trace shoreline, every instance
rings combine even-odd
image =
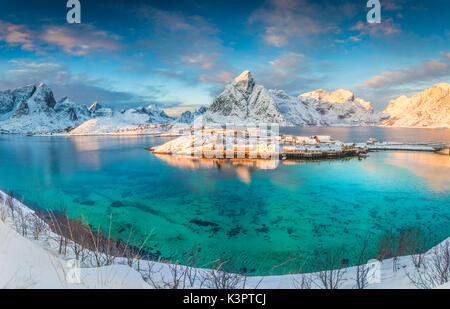
[[[301,288],[321,288],[320,277],[321,273],[291,274],[268,276],[245,276],[237,274],[223,273],[219,270],[193,267],[188,265],[172,264],[162,261],[152,261],[140,259],[134,260],[130,267],[125,258],[115,258],[113,263],[104,266],[94,267],[87,262],[81,265],[81,273],[83,277],[83,284],[67,285],[59,277],[58,282],[46,283],[51,286],[55,285],[65,287],[88,288],[101,288],[114,286],[124,288],[132,287],[136,288],[170,288],[171,278],[174,272],[189,274],[195,273],[198,278],[189,282],[184,288],[214,288],[213,281],[205,283],[218,275],[226,275],[234,280],[236,284],[244,284],[236,288],[250,288],[273,289],[286,288],[290,289]],[[31,231],[35,230],[35,225],[41,223],[44,228],[49,226],[37,216],[35,212],[19,201],[0,190],[1,201],[0,209],[5,209],[7,198],[26,218],[20,225],[28,231],[23,235],[19,235],[17,229],[17,222],[13,222],[10,215],[3,216],[0,222],[0,232],[6,228],[11,230],[6,235],[13,235],[13,239],[22,242],[23,246],[32,247],[38,251],[37,247],[45,252],[58,263],[59,267],[52,267],[57,277],[68,271],[62,264],[74,257],[74,252],[69,249],[65,255],[58,254],[57,248],[60,235],[47,231],[46,237],[42,236],[34,240]],[[410,275],[415,272],[414,257],[419,257],[426,261],[432,261],[434,256],[438,254],[437,248],[450,247],[450,237],[421,255],[412,255],[400,256],[384,260],[379,263],[379,281],[368,283],[365,288],[377,289],[394,288],[418,288],[411,282]],[[343,276],[339,288],[354,288],[356,274],[359,266],[353,266],[327,271],[330,272],[337,271]],[[100,283],[95,281],[95,276],[105,276],[108,272],[112,276],[110,281],[102,287]],[[1,265],[5,266],[5,257],[0,254]],[[34,253],[26,251],[25,255]],[[5,254],[7,261],[9,251]],[[448,284],[441,287],[448,288]],[[38,281],[39,277],[33,279]],[[40,265],[35,266],[39,269]]]

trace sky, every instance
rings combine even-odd
[[[81,24],[67,24],[66,0],[0,0],[0,90],[44,82],[52,88],[57,99],[68,96],[77,103],[88,105],[95,101],[115,109],[156,104],[172,115],[204,105],[209,106],[227,83],[245,70],[250,70],[256,82],[270,89],[282,89],[294,96],[317,89],[333,90],[344,88],[371,102],[376,111],[383,110],[390,100],[405,94],[410,96],[440,82],[450,82],[450,0],[381,0],[381,24],[369,24],[366,17],[368,10],[365,0],[275,0],[257,1],[171,0],[157,1],[81,0]]]

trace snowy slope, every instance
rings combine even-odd
[[[195,118],[202,115],[206,113],[208,109],[205,107],[203,106],[198,109],[193,111],[194,112],[189,111],[183,112],[176,120],[177,123],[184,124],[191,124],[193,123]]]
[[[90,108],[91,114],[94,118],[87,121],[70,131],[70,134],[75,135],[87,135],[110,134],[152,134],[161,132],[161,128],[152,128],[151,124],[168,124],[173,122],[174,118],[170,117],[162,110],[155,106],[142,107],[129,109],[118,112],[109,111],[97,104],[95,104]]]
[[[450,84],[446,83],[440,83],[442,84],[437,84],[430,88],[409,98],[407,96],[403,95],[396,99],[391,101],[384,112],[390,116],[390,118],[382,123],[383,126],[400,127],[426,127],[431,128],[450,127]]]
[[[342,89],[330,92],[320,89],[315,91],[302,94],[298,98],[321,115],[320,119],[323,125],[328,125],[332,126],[341,125],[378,125],[385,115],[374,113],[370,103],[360,98],[355,98],[355,96],[350,90]]]
[[[383,119],[383,115],[374,113],[370,103],[360,98],[356,98],[352,92],[342,89],[332,92],[328,92],[320,89],[315,91],[303,94],[298,97],[289,96],[283,90],[267,90],[261,85],[256,84],[250,72],[246,70],[230,84],[226,85],[224,90],[216,99],[204,116],[206,123],[259,123],[263,122],[270,123],[277,123],[283,126],[325,126],[348,125],[376,125]]]
[[[204,119],[206,123],[226,123],[243,124],[264,122],[269,123],[278,123],[282,125],[292,125],[281,113],[277,106],[275,100],[272,96],[269,91],[262,86],[256,84],[249,71],[245,71],[240,75],[234,81],[226,86],[222,93],[218,96],[205,114]]]
[[[38,87],[32,86],[27,86],[11,90],[1,91],[0,96],[0,131],[9,133],[30,134],[44,133],[58,131],[77,126],[77,125],[90,118],[89,112],[85,106],[80,106],[71,101],[68,97],[57,103],[50,88],[42,83]]]
[[[10,90],[0,91],[0,132],[15,134],[35,134],[64,133],[74,128],[78,134],[107,134],[123,130],[128,131],[148,131],[146,127],[151,124],[165,124],[175,122],[174,118],[170,117],[162,110],[156,106],[141,107],[124,110],[117,112],[102,106],[97,101],[89,107],[77,104],[67,97],[56,102],[52,90],[43,83],[37,87],[32,85]],[[201,109],[192,114],[189,118],[202,114],[206,109]]]

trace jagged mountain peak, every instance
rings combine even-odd
[[[242,72],[239,76],[234,79],[232,84],[237,88],[244,93],[248,94],[252,92],[255,85],[255,82],[249,70],[245,70],[247,71]]]
[[[95,113],[94,112],[99,110],[103,108],[98,102],[99,101],[96,101],[88,108],[91,113]]]
[[[254,81],[254,80],[250,71],[249,70],[245,70],[238,76],[234,79],[234,83],[238,83],[242,81]]]
[[[230,84],[226,85],[224,90],[214,101],[205,116],[206,122],[219,123],[231,122],[238,123],[256,123],[260,122],[271,123],[276,123],[287,126],[292,125],[371,125],[379,123],[383,116],[374,113],[370,103],[360,98],[355,98],[354,92],[344,89],[339,89],[331,92],[321,89],[306,93],[296,97],[292,97],[282,90],[266,90],[263,85],[256,84],[249,71],[245,71]]]

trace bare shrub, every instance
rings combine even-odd
[[[315,280],[312,281],[313,284],[319,288],[324,289],[339,289],[342,285],[344,281],[343,275],[344,276],[346,272],[344,268],[345,261],[344,256],[344,249],[339,249],[326,256],[324,262],[319,263],[318,268],[318,272],[314,274]]]
[[[419,228],[415,227],[414,228],[404,229],[397,233],[393,233],[392,230],[386,231],[377,243],[378,253],[378,260],[382,261],[389,258],[393,258],[393,270],[394,272],[398,270],[398,265],[399,257],[413,254],[414,264],[420,265],[422,263],[423,257],[420,252],[425,249],[426,239]]]
[[[227,261],[220,259],[215,262],[216,267],[213,269],[203,271],[202,275],[203,283],[206,288],[215,289],[245,289],[246,285],[246,277],[240,274],[233,273],[233,269],[227,268]]]
[[[447,241],[434,247],[429,254],[423,259],[421,268],[415,267],[413,273],[408,273],[408,276],[411,281],[417,288],[424,289],[431,289],[449,282],[450,276],[450,241]]]
[[[83,262],[91,261],[93,265],[99,267],[111,265],[120,257],[125,259],[130,268],[137,263],[137,267],[139,270],[139,258],[143,257],[145,247],[148,237],[137,246],[138,242],[131,238],[131,231],[126,242],[118,239],[112,236],[112,215],[110,218],[108,230],[105,234],[100,226],[94,230],[90,224],[83,224],[81,218],[73,219],[68,216],[66,212],[49,211],[39,215],[48,224],[50,228],[57,236],[58,249],[60,254],[67,254],[67,249],[71,249],[71,251],[75,256],[76,260]]]
[[[308,261],[306,258],[299,266],[298,265],[292,273],[292,283],[294,288],[299,289],[311,289],[312,287],[313,276],[312,275],[307,273],[305,269]]]
[[[32,231],[34,240],[40,240],[41,236],[42,233],[46,233],[47,231],[47,226],[43,220],[36,216],[32,216],[31,220],[32,226]]]
[[[141,273],[145,281],[149,283],[154,289],[176,289],[199,288],[203,286],[203,280],[202,275],[205,270],[199,269],[197,265],[197,258],[193,253],[189,253],[186,261],[181,266],[179,262],[165,261],[158,258],[158,264],[148,261],[146,271]]]
[[[363,241],[360,248],[361,248],[358,257],[357,261],[355,278],[356,284],[355,288],[358,289],[363,289],[367,288],[368,284],[368,276],[370,269],[369,265],[367,263],[370,258],[370,254],[368,250],[370,241],[370,237],[366,236]]]

